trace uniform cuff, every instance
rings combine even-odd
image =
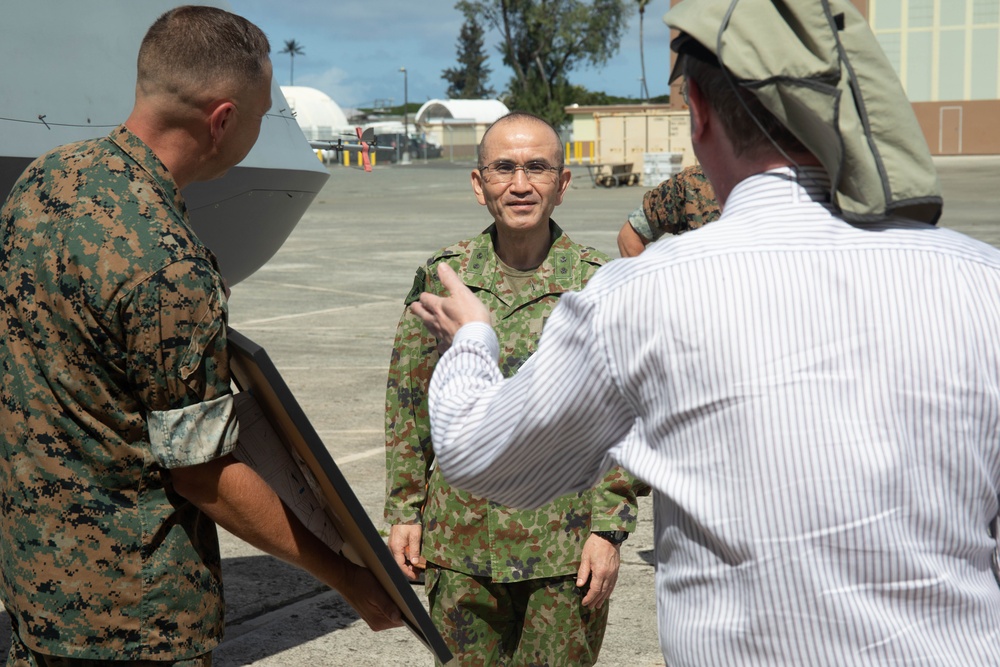
[[[491,325],[484,322],[474,321],[463,325],[455,334],[452,343],[452,347],[456,347],[459,343],[467,340],[477,342],[486,347],[493,361],[499,361],[499,345],[497,337]]]
[[[628,222],[635,232],[647,240],[655,240],[650,224],[647,218],[643,207],[639,207],[628,216]]]
[[[237,443],[239,432],[238,422],[235,417],[233,394],[226,394],[215,399],[186,407],[167,411],[153,411],[148,418],[148,427],[153,458],[163,467],[169,469],[200,464],[219,458],[233,451]]]

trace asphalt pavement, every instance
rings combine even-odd
[[[254,275],[231,289],[230,324],[265,348],[377,528],[386,534],[381,512],[384,489],[384,387],[394,330],[417,266],[439,248],[482,231],[490,222],[489,214],[475,200],[468,180],[472,165],[435,160],[404,165],[379,165],[369,174],[358,169],[330,166],[331,178],[279,252]],[[227,605],[227,637],[215,653],[215,664],[222,667],[241,665],[432,665],[428,650],[405,628],[373,634],[338,595],[301,573],[224,533],[221,537]],[[657,638],[652,559],[652,519],[649,499],[641,499],[638,531],[623,545],[620,578],[613,596],[601,663],[642,667],[664,665]],[[1000,247],[1000,157],[937,159],[946,201],[943,223]],[[554,217],[572,238],[617,256],[615,237],[626,217],[641,201],[644,187],[594,188],[583,167],[573,167],[574,182]],[[0,612],[0,651],[9,644],[9,622]]]

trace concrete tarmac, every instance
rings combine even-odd
[[[384,387],[394,330],[417,266],[439,248],[482,231],[492,220],[470,191],[469,173],[473,165],[438,161],[376,167],[372,173],[338,166],[330,167],[331,178],[279,252],[253,276],[233,287],[230,305],[230,325],[265,348],[376,526],[386,535],[382,514],[384,486]],[[405,628],[373,634],[341,598],[309,577],[224,533],[221,537],[227,605],[226,639],[215,653],[215,664],[224,667],[240,665],[432,665],[428,650]],[[651,505],[648,498],[640,500],[639,529],[622,547],[622,564],[600,662],[642,667],[664,664],[658,644],[653,582]],[[947,205],[942,223],[1000,247],[1000,158],[944,158],[937,160]],[[644,187],[594,188],[584,167],[573,167],[574,182],[554,217],[571,237],[617,257],[616,234],[627,216],[641,201]],[[0,612],[0,651],[9,646],[9,622]]]

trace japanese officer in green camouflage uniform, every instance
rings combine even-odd
[[[223,632],[223,603],[216,523],[264,550],[300,566],[340,591],[374,629],[399,625],[399,613],[370,574],[330,551],[290,515],[256,473],[230,456],[238,438],[227,351],[227,295],[213,255],[192,233],[181,190],[187,184],[219,177],[251,151],[271,101],[271,67],[266,36],[246,20],[214,7],[184,7],[168,11],[153,24],[140,46],[135,107],[127,120],[106,137],[64,146],[34,160],[15,185],[0,214],[0,280],[3,284],[0,407],[0,593],[13,627],[8,665],[89,665],[154,661],[161,664],[206,665]]]
[[[623,257],[635,256],[642,252],[646,245],[666,234],[676,235],[702,226],[719,218],[721,212],[711,185],[698,165],[684,169],[674,176],[664,181],[644,195],[642,205],[632,212],[621,229],[617,239],[620,252]]]
[[[588,665],[596,661],[606,625],[609,597],[617,579],[620,541],[636,526],[635,480],[616,468],[594,490],[565,496],[536,510],[513,510],[450,487],[433,465],[433,446],[430,441],[427,399],[428,383],[438,358],[437,342],[408,307],[424,291],[441,292],[435,267],[447,261],[488,306],[501,341],[500,368],[509,377],[532,354],[544,323],[563,292],[579,290],[607,258],[598,251],[572,242],[549,217],[561,201],[572,176],[562,167],[560,139],[548,123],[529,114],[514,113],[497,120],[480,143],[479,168],[471,173],[472,187],[480,203],[488,208],[496,222],[480,235],[439,251],[418,271],[397,331],[387,387],[387,489],[385,517],[390,525],[389,546],[404,573],[413,580],[426,563],[426,585],[432,618],[461,665]]]

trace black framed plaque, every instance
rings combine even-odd
[[[231,373],[235,384],[240,391],[250,393],[277,437],[296,463],[328,519],[343,540],[342,555],[368,568],[401,610],[404,622],[414,634],[444,664],[453,657],[422,604],[398,566],[385,543],[308,419],[263,348],[230,327],[228,334]]]

